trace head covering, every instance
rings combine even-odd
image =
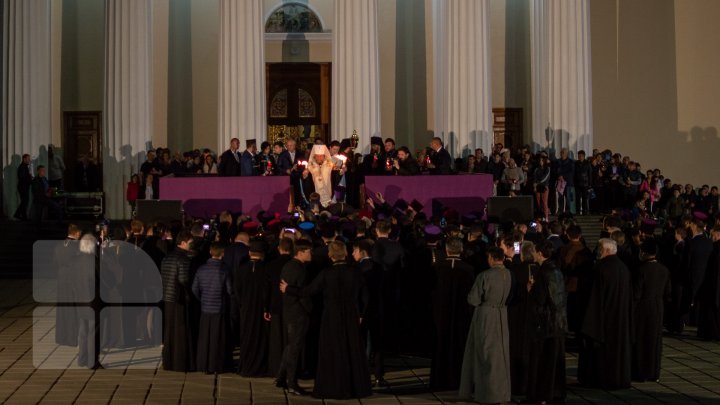
[[[707,221],[708,217],[708,215],[703,212],[699,211],[695,211],[694,213],[693,211],[693,217],[696,219],[704,221]]]
[[[308,232],[314,230],[315,226],[316,225],[312,222],[306,221],[298,224],[298,228],[303,231]]]
[[[260,253],[265,253],[267,250],[267,245],[264,240],[261,239],[251,240],[249,247],[249,252]]]
[[[371,137],[371,145],[377,145],[382,146],[384,145],[383,140],[381,137],[380,137],[375,136]]]
[[[351,140],[347,138],[344,138],[340,143],[340,151],[342,151],[352,146]]]
[[[399,199],[395,202],[394,207],[394,208],[398,209],[402,211],[403,211],[407,210],[408,206],[408,204],[406,200],[402,199]]]
[[[644,234],[650,235],[654,234],[655,230],[657,226],[657,222],[655,220],[649,219],[644,219],[641,224],[640,227],[640,232]]]
[[[247,233],[251,236],[253,236],[257,234],[260,224],[254,221],[250,221],[245,223],[242,226],[243,231]]]
[[[434,243],[438,242],[441,238],[443,233],[441,228],[435,225],[430,224],[425,226],[424,230],[425,236],[425,241],[428,243]]]
[[[315,163],[314,156],[317,155],[325,155],[326,161],[331,161],[332,157],[329,150],[328,149],[325,145],[314,145],[312,148],[310,155],[308,160],[310,164]]]

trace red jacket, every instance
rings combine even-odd
[[[136,201],[138,197],[139,189],[139,184],[131,182],[130,181],[127,185],[127,189],[126,196],[127,201],[132,202]]]

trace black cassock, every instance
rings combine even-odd
[[[265,263],[258,260],[252,260],[241,265],[234,274],[233,281],[233,292],[239,316],[239,332],[238,341],[239,355],[238,370],[239,374],[245,377],[257,377],[266,375],[267,369],[267,359],[269,328],[269,323],[264,320],[264,313],[267,309],[267,296],[269,289],[269,281]]]
[[[583,342],[579,355],[578,370],[578,380],[582,385],[606,389],[616,389],[629,388],[631,384],[631,325],[632,299],[630,273],[627,267],[615,254],[599,260],[593,270],[594,278],[587,309],[582,328]]]
[[[304,296],[322,293],[324,304],[320,332],[317,374],[312,395],[318,398],[337,399],[363,398],[371,395],[370,377],[365,352],[359,332],[360,320],[367,305],[367,295],[362,274],[356,269],[343,262],[336,262],[333,266],[323,271],[305,289],[288,285],[287,293]]]
[[[512,263],[508,267],[512,274],[512,294],[507,307],[511,380],[511,389],[513,394],[520,395],[526,393],[528,375],[530,339],[528,333],[528,322],[529,304],[527,286],[529,279],[530,273],[537,271],[537,264],[530,262]]]
[[[434,265],[444,260],[445,253],[435,246],[427,245],[422,245],[410,251],[410,265],[405,267],[401,275],[402,282],[399,286],[400,301],[399,332],[398,340],[401,352],[415,355],[428,356],[433,352],[433,335],[434,328],[432,316],[432,307],[431,302],[428,298],[434,289],[433,285],[435,281]]]
[[[435,264],[436,280],[435,289],[432,296],[433,306],[433,316],[436,329],[436,342],[430,377],[430,388],[434,391],[442,391],[455,390],[459,388],[465,346],[474,308],[469,304],[467,299],[474,282],[474,268],[456,257],[449,257],[444,260]]]
[[[670,294],[669,270],[662,264],[656,261],[644,262],[633,274],[633,336],[632,359],[632,379],[638,381],[654,381],[660,379],[660,372],[662,348],[662,337],[664,306],[665,302],[669,300]]]
[[[283,326],[282,295],[278,288],[280,281],[282,268],[293,258],[289,255],[281,255],[267,264],[266,268],[268,280],[267,309],[268,307],[272,317],[270,323],[268,355],[268,374],[273,375],[277,375],[286,343],[286,336]]]
[[[707,340],[720,340],[720,242],[714,242],[713,247],[713,251],[705,275],[703,283],[700,288],[699,294],[698,323],[698,329],[697,334],[699,338]]]

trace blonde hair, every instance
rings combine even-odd
[[[334,261],[341,261],[346,259],[347,255],[347,250],[346,246],[343,242],[337,241],[332,241],[328,246],[328,256]]]

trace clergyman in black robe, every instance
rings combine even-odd
[[[293,240],[289,238],[283,238],[280,242],[278,248],[279,256],[268,263],[266,269],[269,282],[268,285],[267,306],[271,315],[270,326],[270,332],[268,352],[268,374],[276,376],[280,367],[283,353],[286,344],[286,340],[283,322],[283,310],[282,295],[278,288],[280,282],[282,269],[292,258],[293,248],[294,250]]]
[[[644,241],[640,248],[641,256],[644,262],[633,274],[633,321],[632,378],[636,381],[657,381],[660,377],[662,346],[662,337],[664,306],[665,302],[669,300],[670,294],[669,270],[656,260],[658,246],[652,238]]]
[[[583,343],[579,353],[578,370],[578,380],[582,385],[605,389],[618,389],[629,388],[631,384],[631,314],[632,297],[630,272],[623,262],[617,257],[617,243],[610,239],[602,239],[597,243],[600,257],[593,270],[595,274],[587,309],[582,326]]]
[[[459,389],[465,346],[474,308],[468,303],[467,299],[474,282],[474,272],[472,266],[464,262],[460,258],[463,246],[462,241],[456,237],[446,240],[446,249],[447,257],[442,261],[435,264],[436,283],[432,297],[433,305],[433,316],[436,329],[436,342],[430,376],[430,388],[434,391],[442,391],[455,390]]]
[[[707,340],[720,340],[720,228],[716,227],[711,232],[711,238],[713,242],[713,251],[711,255],[705,275],[703,283],[700,288],[699,296],[698,321],[698,327],[697,336],[702,339]]]
[[[239,306],[236,311],[239,315],[240,329],[238,339],[239,358],[238,367],[238,373],[245,377],[257,377],[264,376],[267,371],[267,356],[270,314],[268,308],[266,308],[269,282],[266,266],[263,260],[265,251],[265,243],[253,240],[250,244],[250,260],[239,267],[233,277],[233,293],[235,297],[234,303]]]
[[[323,312],[320,335],[317,375],[313,392],[314,397],[326,399],[340,399],[363,398],[371,395],[370,377],[364,348],[361,341],[359,329],[367,302],[367,292],[364,286],[362,274],[345,262],[347,251],[344,243],[335,241],[329,244],[329,255],[333,262],[331,267],[321,272],[307,288],[288,286],[286,292],[291,295],[306,296],[322,293],[324,300]],[[282,283],[283,288],[287,285]]]
[[[368,295],[368,303],[363,321],[361,325],[361,335],[366,341],[370,357],[377,386],[387,386],[384,376],[384,352],[387,341],[386,331],[384,327],[384,305],[382,292],[384,271],[381,265],[371,259],[370,254],[373,249],[373,242],[369,240],[356,241],[353,247],[353,256],[358,270],[363,276]]]

